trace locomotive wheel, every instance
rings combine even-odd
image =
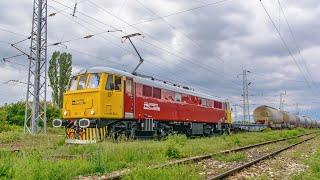
[[[111,139],[115,141],[119,140],[119,138],[127,138],[126,133],[126,127],[125,123],[121,122],[116,122],[118,123],[113,124],[108,127],[108,135]]]
[[[231,135],[232,132],[229,124],[227,127],[227,134],[230,135]]]

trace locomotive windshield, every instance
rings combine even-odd
[[[79,76],[75,76],[71,78],[68,90],[71,91],[77,90],[90,89],[98,88],[100,84],[101,74],[93,73],[95,74],[83,74]]]
[[[78,77],[74,76],[76,77],[72,77],[70,81],[69,88],[69,90],[72,90],[70,91],[75,90],[77,89],[77,81]]]
[[[100,81],[100,74],[91,74],[89,77],[88,84],[87,88],[91,89],[99,87]]]
[[[87,77],[88,76],[86,73],[85,75],[81,75],[79,79],[78,87],[77,90],[80,90],[85,89],[86,85]]]

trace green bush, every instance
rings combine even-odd
[[[181,154],[180,149],[185,145],[187,141],[187,137],[183,135],[170,135],[166,140],[166,148],[167,146],[165,153],[167,158],[168,157],[169,159],[176,158],[181,158],[182,155]]]
[[[9,104],[5,104],[4,106],[0,107],[0,125],[0,132],[8,130],[8,126],[6,125],[15,125],[22,126],[24,125],[25,115],[25,102],[20,101],[20,102],[13,103]],[[60,110],[54,105],[50,103],[47,103],[47,117],[48,123],[46,124],[50,124],[53,119],[61,117]]]

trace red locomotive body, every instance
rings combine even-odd
[[[222,123],[226,118],[226,113],[222,102],[216,101],[215,100],[202,98],[191,94],[193,93],[184,93],[180,89],[179,91],[175,90],[181,87],[171,88],[173,90],[168,90],[168,88],[157,86],[157,83],[145,83],[135,82],[135,90],[134,99],[135,97],[134,110],[135,110],[134,115],[135,119],[140,119],[151,118],[155,120],[164,121],[190,122],[207,123]],[[126,100],[124,104],[127,104]]]

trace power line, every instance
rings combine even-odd
[[[154,11],[146,6],[140,1],[138,0],[134,0],[137,2],[143,7],[150,12],[161,19],[164,23],[168,25],[168,27],[169,27],[175,31],[181,34],[190,41],[197,46],[197,47],[202,48],[196,41],[189,36],[183,32],[179,31],[178,28],[170,23],[164,18],[160,16]],[[214,54],[215,57],[219,60],[223,62],[224,60],[221,59],[221,58]]]
[[[96,7],[101,9],[108,14],[116,18],[122,22],[139,31],[143,33],[143,34],[147,34],[149,37],[153,37],[151,35],[146,33],[147,32],[144,32],[140,29],[132,25],[131,25],[126,21],[121,18],[118,17],[107,10],[103,7],[95,3],[90,0],[87,1],[92,4]],[[170,54],[180,58],[182,57],[177,56],[177,54],[173,53],[166,49],[162,48],[161,48],[158,46],[154,44],[148,42],[144,40],[138,38],[139,40],[149,44],[150,45],[151,45],[167,52],[170,52]],[[161,42],[158,44],[164,45]],[[156,40],[154,40],[158,42],[160,41]],[[122,33],[126,34],[125,32]],[[184,60],[186,59],[185,57]],[[223,0],[225,1],[227,0]],[[155,39],[154,37],[153,39]],[[207,64],[206,66],[208,66]]]
[[[73,21],[74,21],[78,24],[83,27],[87,27],[85,26],[84,26],[80,23],[76,21],[73,19],[70,20]],[[132,54],[131,52],[126,49],[124,49],[124,48],[120,46],[115,46],[118,47],[127,51],[131,53]],[[87,24],[97,27],[98,26],[92,25],[92,24],[85,21]],[[63,13],[60,13],[63,15],[67,17],[69,17]],[[78,17],[77,18],[79,19],[84,21],[84,20]],[[91,29],[87,28],[85,29],[90,29],[88,30],[93,31]],[[50,6],[48,6],[52,8],[54,7]],[[101,28],[99,27],[98,27],[99,29]],[[86,53],[87,55],[89,54],[87,53]],[[133,54],[134,56],[136,55],[134,54]],[[81,53],[83,53],[82,51]]]
[[[20,33],[12,31],[2,27],[0,27],[0,30],[5,32],[13,34],[24,37],[28,37]]]
[[[138,39],[141,41],[154,47],[159,50],[159,49],[168,53],[169,54],[189,62],[196,66],[199,66],[199,64],[202,68],[207,70],[218,75],[222,75],[213,70],[215,69],[212,69],[213,67],[211,69],[207,67],[209,66],[207,65],[203,65],[200,63],[196,63],[188,59],[181,57],[181,56],[171,52],[171,51],[168,50],[153,44],[146,41],[142,39]],[[106,25],[106,23],[100,21],[91,16],[89,16],[81,12],[79,13],[86,16],[86,17],[90,17],[90,19],[95,19],[96,22]],[[90,1],[89,2],[94,4],[96,7],[100,8],[106,12],[107,13],[113,15],[111,16],[115,16],[104,8]],[[123,22],[128,23],[122,19],[117,17],[119,19]],[[59,2],[58,3],[66,7],[69,7],[65,5]],[[236,83],[233,81],[234,84],[238,85],[240,84]],[[113,26],[113,28],[117,29],[117,28]],[[135,28],[138,30],[140,30],[136,28],[137,27],[133,27]],[[51,1],[55,1],[55,2],[57,1],[53,0]],[[71,8],[71,7],[68,8],[72,9]],[[125,33],[124,31],[123,33]]]
[[[177,77],[181,77],[181,76],[179,76],[175,73],[168,72],[168,73],[173,75],[175,78],[180,80],[185,79],[185,78],[182,77],[182,78],[181,79]],[[93,56],[87,53],[82,52],[84,51],[81,52],[78,50],[79,53],[85,54],[93,57]],[[163,70],[162,69],[161,67],[154,64],[152,65],[155,67],[160,67],[159,70]],[[79,25],[84,26],[82,24],[78,22]],[[187,84],[188,84],[188,83],[183,80],[184,83]],[[75,51],[77,50],[70,48],[68,48],[74,50]],[[95,58],[102,59],[98,57],[97,57]],[[73,19],[70,20],[75,21]],[[159,58],[163,60],[165,59]],[[209,90],[212,91],[212,89]]]
[[[47,46],[53,46],[60,45],[62,44],[71,42],[85,39],[89,39],[95,36],[100,35],[106,33],[112,32],[116,32],[116,31],[112,31],[108,30],[106,31],[101,32],[94,34],[90,34],[79,38],[69,39],[71,40],[62,41],[50,44]],[[122,30],[117,30],[117,31],[121,31]]]
[[[288,52],[295,64],[298,68],[300,72],[301,72],[306,83],[312,92],[314,93],[312,88],[309,82],[305,76],[295,57],[294,58],[293,54],[290,49],[286,42],[282,36],[275,23],[271,17],[268,11],[264,5],[262,1],[263,0],[260,0],[260,2],[264,10],[272,24],[276,31],[285,48]]]
[[[82,11],[77,11],[78,13],[82,15],[95,21],[105,25],[106,26],[108,26],[114,29],[114,30],[118,30],[117,28],[111,25],[107,24],[102,21],[91,16],[86,14],[87,13],[83,13]],[[50,0],[61,5],[62,6],[64,6],[66,8],[74,10],[73,9],[75,8],[66,5],[62,3],[55,0]],[[87,0],[86,1],[93,3],[91,1]]]
[[[208,3],[198,6],[184,10],[180,11],[178,11],[162,16],[154,18],[152,18],[145,20],[144,21],[131,24],[129,26],[142,24],[144,23],[153,21],[163,19],[161,18],[166,18],[172,16],[174,16],[180,14],[189,12],[203,8],[208,7],[213,5],[217,5],[223,3],[227,1],[232,1],[230,0],[221,0],[219,1]],[[129,27],[127,26],[123,27],[121,28],[124,28]]]
[[[287,18],[282,5],[281,6],[281,2],[278,0],[279,6],[280,9],[284,17],[285,21],[287,25],[291,36],[297,49],[302,61],[304,62],[304,64],[306,71],[310,78],[313,83],[315,84],[314,80],[306,63],[306,62],[301,53],[301,49],[300,46],[299,46],[294,34],[293,30]]]

